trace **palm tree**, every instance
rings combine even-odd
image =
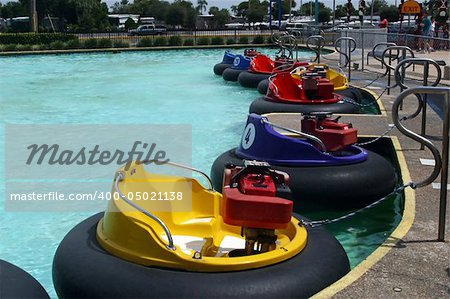
[[[199,13],[203,13],[203,11],[206,11],[206,8],[208,4],[206,0],[197,0],[197,10]]]
[[[236,5],[232,5],[230,8],[230,9],[234,15],[236,15],[238,11],[238,7]]]

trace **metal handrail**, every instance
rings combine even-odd
[[[381,61],[384,66],[386,66],[386,70],[384,74],[382,75],[385,76],[388,72],[388,70],[394,70],[395,68],[391,65],[392,59],[392,51],[396,49],[397,53],[394,59],[400,59],[400,51],[402,51],[401,58],[402,61],[408,58],[410,58],[406,56],[406,52],[410,52],[408,53],[411,54],[411,58],[415,58],[415,56],[414,52],[410,47],[404,46],[390,46],[392,47],[388,47],[382,52]],[[389,51],[389,63],[386,63],[386,56]]]
[[[388,96],[390,93],[390,89],[398,85],[391,86],[391,71],[394,71],[395,69],[391,64],[393,59],[392,58],[392,51],[396,49],[397,53],[394,59],[400,60],[404,60],[407,59],[407,54],[405,53],[409,52],[413,58],[415,57],[414,53],[412,49],[406,46],[390,46],[392,47],[387,47],[383,52],[381,57],[381,61],[384,66],[386,66],[386,70],[385,70],[384,74],[381,75],[381,77],[388,75],[387,81],[387,85],[386,87]],[[405,69],[410,66],[410,64],[406,66],[404,64],[402,67],[402,72],[403,78],[405,73]],[[389,51],[388,59],[389,57],[389,61],[387,64],[386,60],[386,56]],[[402,54],[400,58],[400,50]]]
[[[125,194],[123,194],[119,187],[119,182],[123,180],[125,178],[125,174],[124,173],[119,171],[116,174],[114,185],[115,190],[119,195],[121,199],[131,206],[150,218],[155,221],[162,227],[166,234],[168,239],[168,245],[166,245],[167,248],[171,250],[176,250],[176,248],[174,244],[172,235],[169,229],[165,223],[159,218],[143,208],[138,205],[134,203],[129,199],[127,197]]]
[[[309,36],[306,41],[306,45],[308,49],[315,52],[316,53],[316,57],[313,61],[315,62],[316,60],[319,64],[320,63],[321,51],[321,49],[323,49],[325,42],[325,40],[323,36],[319,35],[311,35],[313,36]],[[309,42],[313,40],[315,40],[318,42],[314,45],[317,47],[312,48]]]
[[[303,132],[288,128],[284,127],[280,125],[275,124],[271,122],[267,119],[266,118],[262,118],[262,122],[271,126],[288,132],[293,133],[311,140],[317,143],[318,143],[321,148],[322,151],[326,153],[327,152],[325,144],[322,141],[322,140],[317,137]]]
[[[400,61],[395,69],[394,76],[396,83],[393,87],[398,86],[403,90],[409,88],[408,86],[404,84],[406,69],[412,65],[414,69],[415,64],[424,65],[423,78],[423,86],[429,86],[428,80],[429,76],[430,64],[434,66],[437,72],[437,77],[435,81],[430,86],[436,86],[440,83],[442,75],[441,69],[439,65],[436,61],[429,58],[407,58]],[[427,96],[426,94],[422,96],[416,95],[421,103],[422,114],[421,135],[425,137],[426,131],[427,107]],[[424,150],[424,145],[421,144],[421,150]],[[402,108],[402,105],[399,107]]]
[[[284,36],[288,34],[287,32],[274,32],[271,37],[272,40],[275,44],[280,45],[281,40],[280,40],[282,36]]]
[[[404,77],[400,70],[404,67],[405,69],[413,65],[424,65],[423,80],[424,86],[436,86],[440,83],[442,76],[442,71],[440,66],[435,60],[428,58],[406,58],[401,61],[396,67],[394,73],[394,77],[396,82],[395,86],[399,86],[403,89],[408,89],[409,87],[404,84]],[[430,85],[428,84],[429,70],[430,65],[434,66],[437,72],[437,77],[435,81]],[[409,64],[405,67],[404,64]]]
[[[273,80],[273,78],[278,74],[273,74],[275,75],[272,75],[268,78],[269,84],[270,87],[271,85],[275,87],[275,95],[279,96],[277,95],[279,95],[279,91],[277,86],[274,84],[272,80]]]
[[[344,64],[338,63],[338,67],[341,69],[347,66],[348,66],[348,73],[347,77],[349,82],[351,81],[351,53],[355,51],[356,49],[356,40],[350,37],[341,37],[337,39],[336,40],[334,46],[336,51],[345,58],[345,62]],[[347,41],[348,45],[348,55],[346,52],[342,52],[340,49],[341,43],[343,41]]]
[[[397,46],[396,43],[390,42],[379,42],[381,43],[377,43],[372,49],[371,54],[372,52],[372,57],[376,60],[380,62],[381,62],[381,58],[378,58],[376,55],[376,49],[381,46],[385,46],[389,47],[393,46]]]
[[[285,55],[285,51],[286,49],[289,53],[288,58],[293,58],[293,52],[294,50],[297,46],[296,39],[293,35],[285,34],[281,36],[280,37],[277,44],[280,48],[280,51],[277,53],[282,53],[282,55],[287,56]]]
[[[307,69],[305,66],[299,66],[295,68],[290,71],[291,76],[292,75],[296,73],[297,72],[301,72]]]
[[[284,68],[288,69],[289,71],[289,68],[293,67],[295,65],[295,61],[290,61],[292,62],[288,62],[281,64],[273,69],[271,74],[275,74],[274,72],[278,70],[285,70]]]
[[[415,184],[418,188],[432,183],[440,174],[441,178],[439,216],[438,241],[444,241],[445,237],[445,224],[446,212],[447,192],[448,172],[449,146],[450,100],[450,87],[424,87],[418,87],[407,89],[398,96],[393,105],[392,112],[393,121],[396,127],[405,135],[427,147],[432,153],[435,160],[435,165],[433,171],[429,177]],[[433,143],[424,137],[408,129],[400,122],[398,114],[399,108],[406,97],[413,94],[420,94],[424,95],[433,94],[443,95],[443,107],[444,117],[443,132],[442,159],[439,151],[434,145]]]
[[[343,65],[339,63],[339,67],[345,67],[350,63],[351,59],[351,53],[355,51],[356,49],[356,40],[350,37],[341,37],[337,39],[336,40],[334,45],[336,51],[345,57],[345,62]],[[342,41],[348,41],[348,46],[349,54],[340,50],[341,42]],[[353,47],[351,46],[352,44],[353,46]]]

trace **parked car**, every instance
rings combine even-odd
[[[166,33],[167,32],[167,28],[165,26],[155,25],[142,25],[135,29],[129,30],[128,34],[132,36],[137,35],[161,35]]]

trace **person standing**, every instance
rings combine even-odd
[[[447,41],[444,41],[444,49],[446,50],[450,49],[450,41],[448,41],[448,40],[450,36],[448,24],[445,24],[443,27],[442,34],[442,38],[447,39]]]
[[[379,28],[387,28],[388,26],[388,21],[385,17],[379,24],[379,26],[378,24]]]
[[[431,25],[431,21],[428,17],[428,13],[425,12],[423,15],[421,24],[420,25],[422,28],[422,48],[421,53],[425,53],[429,52],[430,44],[429,46],[429,41]]]
[[[430,28],[430,32],[429,33],[431,38],[429,42],[430,48],[429,46],[429,51],[432,52],[434,52],[434,38],[436,37],[435,30],[435,20],[433,16],[431,16],[430,19],[431,24]]]

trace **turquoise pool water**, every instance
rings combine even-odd
[[[154,52],[135,52],[112,54],[84,54],[14,57],[0,57],[0,115],[1,125],[0,138],[4,139],[4,124],[184,124],[192,124],[193,166],[208,173],[215,158],[226,150],[237,145],[245,123],[249,104],[259,95],[256,90],[242,88],[236,83],[226,82],[212,73],[212,66],[222,59],[223,50],[173,50]],[[0,257],[23,268],[37,278],[45,287],[52,297],[56,296],[52,287],[51,266],[54,253],[59,243],[69,230],[92,213],[44,213],[6,212],[4,206],[4,184],[0,185]],[[353,267],[370,254],[389,234],[401,219],[401,200],[392,198],[376,208],[329,228],[343,244],[350,258]],[[1,182],[4,182],[4,144],[2,141],[0,152]],[[316,214],[311,216],[318,219],[327,216]]]

